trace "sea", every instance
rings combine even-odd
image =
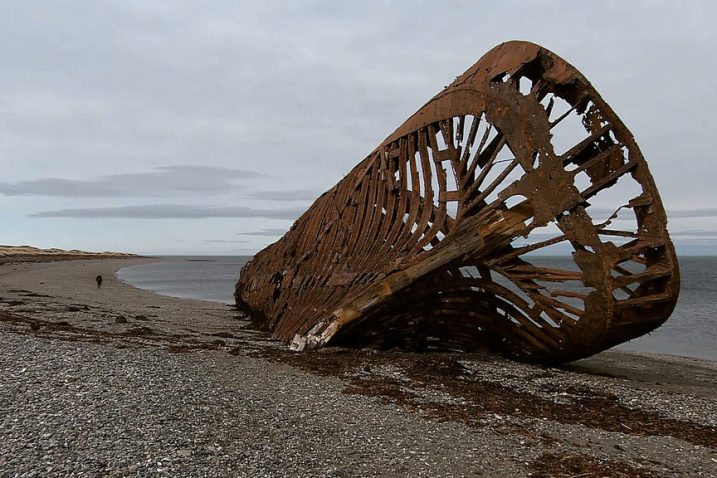
[[[684,356],[712,360],[717,360],[717,321],[714,316],[717,311],[717,257],[686,256],[679,258],[681,278],[681,291],[675,311],[665,324],[651,333],[616,347],[623,350]],[[235,283],[244,264],[251,260],[251,256],[171,256],[162,258],[161,262],[131,266],[118,270],[117,275],[120,280],[139,288],[150,290],[159,294],[176,297],[198,299],[230,304],[234,303],[233,295]],[[566,268],[573,265],[569,257],[536,256],[531,259],[538,265],[547,267]]]

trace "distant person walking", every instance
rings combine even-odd
[[[103,279],[101,275],[97,275],[95,280],[96,280],[98,290],[99,289],[100,289],[102,285]]]

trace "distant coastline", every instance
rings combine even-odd
[[[55,248],[44,249],[26,245],[20,246],[0,245],[0,264],[4,264],[14,262],[45,262],[65,260],[94,259],[140,258],[141,256],[133,254],[107,251],[99,252],[92,252],[76,250],[66,250]]]

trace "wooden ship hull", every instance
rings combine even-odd
[[[333,345],[387,349],[472,351],[487,348],[520,359],[545,362],[565,362],[585,357],[652,331],[670,317],[679,293],[678,263],[666,227],[666,215],[652,177],[632,134],[580,72],[552,52],[529,42],[513,41],[498,45],[414,114],[331,189],[322,195],[296,222],[283,238],[258,253],[243,269],[235,290],[237,306],[268,327],[274,336],[297,350]],[[544,255],[565,255],[551,265]]]

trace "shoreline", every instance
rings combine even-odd
[[[299,473],[320,476],[463,476],[480,473],[490,476],[554,476],[593,473],[614,476],[711,476],[717,474],[717,362],[678,356],[612,350],[562,367],[541,367],[481,354],[448,355],[332,349],[296,354],[266,336],[231,306],[216,302],[168,297],[118,281],[113,272],[121,267],[163,259],[134,258],[0,265],[0,374],[7,378],[0,391],[0,469],[22,474],[29,470],[53,468],[49,475],[78,473],[126,476],[163,470],[175,476],[290,476]],[[98,272],[107,278],[99,291],[93,283]]]
[[[185,297],[177,295],[173,295],[152,289],[137,286],[128,281],[123,279],[119,276],[119,272],[124,269],[139,265],[156,264],[170,262],[194,262],[194,260],[184,258],[183,256],[146,256],[147,261],[120,267],[113,272],[113,275],[116,280],[123,284],[141,291],[150,292],[157,295],[170,298],[192,300],[216,303],[224,305],[235,305],[232,303],[219,301],[206,298],[196,297]]]
[[[662,358],[666,360],[673,358],[678,360],[695,361],[697,366],[702,362],[713,363],[717,368],[717,359],[692,355],[682,355],[674,353],[655,352],[640,350],[632,350],[621,347],[630,343],[626,342],[625,344],[621,344],[606,351],[621,354],[632,355],[641,357],[645,359],[658,359]],[[124,284],[142,291],[148,291],[166,297],[204,301],[218,303],[226,305],[233,305],[233,304],[216,300],[197,297],[184,297],[161,292],[148,288],[133,285],[131,282],[123,280],[118,276],[118,272],[126,267],[132,267],[132,265],[121,267],[114,272],[115,277]],[[153,257],[149,256],[145,258],[152,260],[148,262],[143,262],[140,264],[146,264],[166,262],[178,262],[189,261],[182,256],[161,256]]]

